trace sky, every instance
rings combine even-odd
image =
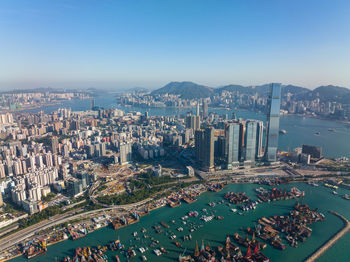
[[[214,87],[229,84],[256,85],[274,82],[299,85],[312,89],[318,86],[332,84],[350,88],[350,0],[157,0],[21,0],[0,0],[0,89],[45,87],[62,88],[108,88],[125,89],[135,87],[158,88],[171,81],[190,81]]]

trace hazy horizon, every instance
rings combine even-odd
[[[254,86],[255,87],[264,85],[272,83],[272,82],[263,83],[254,85],[253,84],[247,85],[243,85],[235,83],[229,83],[222,85],[209,86],[202,83],[192,81],[188,80],[182,81],[169,81],[165,83],[158,86],[154,85],[148,86],[150,87],[140,85],[136,86],[131,86],[117,87],[113,85],[109,87],[89,86],[88,85],[84,86],[80,86],[76,87],[67,85],[63,86],[44,86],[22,87],[24,88],[19,87],[2,89],[0,87],[0,92],[5,91],[24,90],[22,91],[34,89],[49,88],[55,90],[84,90],[93,89],[107,91],[125,91],[133,89],[142,88],[152,91],[163,87],[168,84],[172,82],[192,82],[196,84],[205,86],[211,88],[218,88],[229,85],[240,85],[246,87],[250,87]],[[297,85],[289,83],[280,83],[284,86],[290,85],[302,87],[312,90],[318,87],[310,88],[305,86]],[[322,86],[327,86],[333,84],[323,84]],[[342,86],[349,89],[350,87]],[[337,85],[332,85],[335,86]]]

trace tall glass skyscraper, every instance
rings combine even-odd
[[[272,83],[270,87],[270,92],[268,104],[268,110],[267,129],[266,138],[265,159],[269,162],[273,162],[277,161],[277,154],[279,134],[279,124],[280,112],[281,90],[281,84],[277,83]]]
[[[257,145],[257,137],[258,125],[258,121],[250,120],[249,119],[246,123],[245,142],[245,161],[254,162],[255,162]]]
[[[225,128],[226,143],[225,148],[227,165],[227,169],[232,169],[233,166],[238,166],[239,164],[239,158],[240,150],[239,145],[240,145],[239,141],[240,133],[240,123],[236,122],[232,122],[234,123],[228,123]]]

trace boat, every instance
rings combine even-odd
[[[230,210],[234,213],[238,212],[237,211],[237,209],[234,209],[234,208]]]
[[[336,130],[332,128],[329,128],[328,131],[331,132],[335,132]]]
[[[320,135],[320,132],[316,132],[313,134],[317,135]]]
[[[221,216],[215,216],[215,219],[219,220],[223,220],[225,218]]]
[[[115,255],[115,258],[116,262],[120,262],[120,259],[118,255]]]
[[[280,129],[279,132],[281,134],[287,134],[287,131],[283,129]]]
[[[142,255],[141,259],[142,257],[142,261],[147,261],[147,257],[144,255]]]
[[[158,256],[160,256],[162,254],[160,250],[158,249],[153,250],[153,252]]]
[[[325,183],[324,186],[327,187],[337,190],[335,189],[338,189],[338,186],[329,184],[327,183]]]
[[[173,242],[177,247],[181,247],[181,244],[179,242],[175,241]]]
[[[170,226],[166,223],[163,221],[161,221],[160,224],[165,228],[170,228]]]
[[[333,191],[331,192],[335,195],[339,194],[335,191]]]
[[[46,249],[41,249],[36,251],[32,251],[25,254],[25,255],[27,259],[31,259],[36,257],[47,253],[47,249],[45,248]]]
[[[349,200],[350,200],[350,196],[347,194],[346,193],[343,197],[344,199]]]

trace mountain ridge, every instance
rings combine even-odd
[[[179,96],[184,99],[197,99],[209,97],[225,91],[232,92],[238,92],[251,95],[257,93],[261,95],[267,94],[268,90],[270,84],[267,84],[255,86],[246,86],[234,84],[231,84],[214,88],[188,81],[177,81],[175,82],[170,82],[164,86],[151,92],[151,95],[155,95],[174,94]],[[287,85],[282,85],[282,96],[285,96],[288,92],[300,99],[313,99],[318,98],[322,101],[334,101],[343,103],[350,102],[350,90],[349,88],[331,85],[319,86],[313,90],[303,87],[289,84]]]

